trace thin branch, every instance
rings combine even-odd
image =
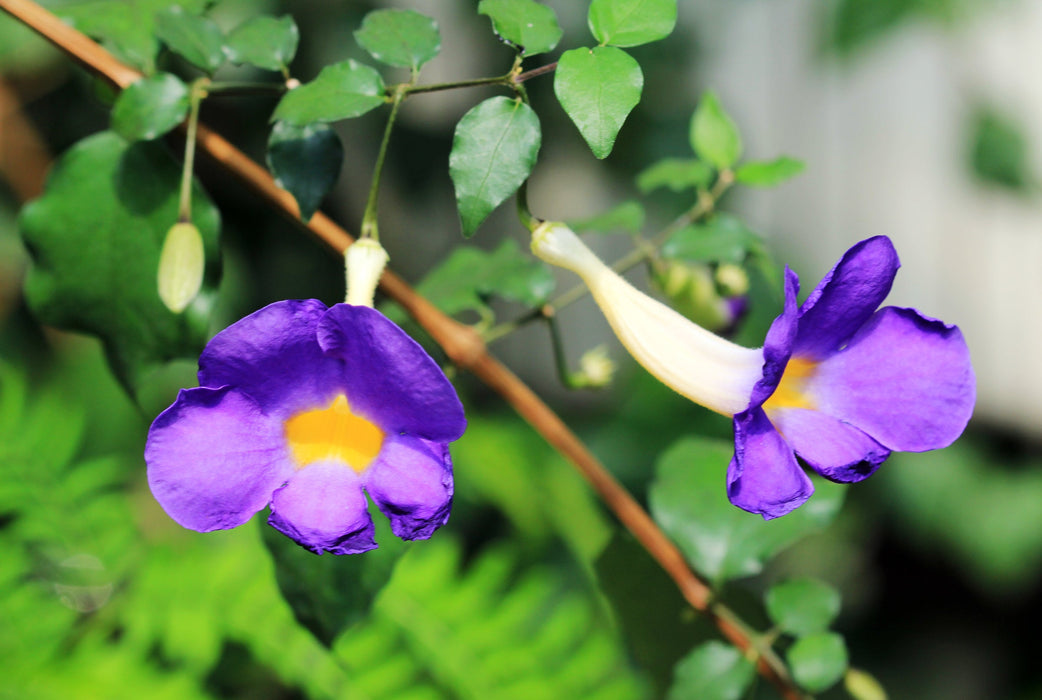
[[[788,700],[802,700],[803,694],[795,687],[784,665],[770,650],[763,651],[755,638],[726,608],[712,601],[710,588],[690,569],[680,551],[664,534],[645,511],[550,408],[512,372],[488,354],[485,344],[475,330],[446,316],[398,276],[388,270],[381,279],[381,288],[420,324],[458,367],[469,370],[498,393],[585,477],[616,516],[661,565],[693,608],[711,616],[724,636],[745,653],[756,656],[758,670]],[[103,48],[30,0],[0,0],[0,8],[36,31],[90,70],[119,88],[126,87],[142,74],[118,61]],[[217,134],[200,123],[197,134],[200,150],[290,218],[299,221],[299,211],[293,197],[275,184],[269,173]],[[320,212],[308,222],[307,229],[340,254],[354,241],[348,233]]]

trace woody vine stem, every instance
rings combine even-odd
[[[394,273],[386,271],[381,279],[381,290],[401,305],[431,336],[459,368],[468,370],[501,396],[586,478],[604,502],[672,579],[689,605],[713,619],[723,636],[756,662],[757,671],[787,700],[804,700],[807,696],[795,686],[785,665],[770,647],[768,638],[745,625],[735,613],[712,597],[712,589],[693,572],[676,546],[666,537],[639,503],[624,489],[568,427],[528,386],[488,353],[483,339],[471,328],[448,317]],[[115,59],[103,48],[31,0],[0,0],[0,8],[45,38],[91,72],[121,90],[142,77],[141,73]],[[267,171],[205,125],[198,122],[195,141],[202,152],[297,224],[301,224],[294,198],[276,185]],[[351,235],[319,211],[305,227],[340,255],[353,241]],[[524,80],[553,71],[551,65],[487,82],[518,85]],[[413,94],[425,91],[418,85],[407,92]]]

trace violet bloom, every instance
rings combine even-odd
[[[366,305],[337,304],[329,309],[318,300],[276,302],[246,317],[214,336],[199,359],[199,388],[187,389],[152,423],[145,452],[149,484],[156,499],[175,521],[187,528],[203,532],[238,527],[270,503],[270,524],[314,553],[354,554],[375,548],[373,523],[367,509],[366,493],[390,520],[393,533],[406,540],[427,538],[449,518],[454,480],[448,444],[461,436],[466,425],[460,400],[439,367],[416,342],[380,313]]]
[[[735,453],[727,472],[728,495],[733,504],[769,519],[789,513],[810,498],[814,485],[795,459],[797,455],[817,473],[835,482],[857,482],[872,474],[893,450],[920,452],[947,446],[963,432],[975,403],[975,381],[967,347],[959,329],[905,308],[878,307],[889,291],[900,263],[890,240],[883,236],[867,239],[850,249],[801,306],[797,308],[798,277],[786,268],[785,309],[772,325],[762,349],[743,348],[714,335],[629,284],[597,258],[565,225],[545,222],[533,232],[532,251],[546,261],[571,269],[581,276],[622,343],[641,364],[664,383],[693,401],[734,419]]]

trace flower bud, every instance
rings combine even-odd
[[[610,384],[617,368],[615,362],[610,358],[604,345],[600,345],[585,352],[579,359],[580,371],[572,376],[572,382],[573,386],[588,388],[603,388]]]
[[[353,305],[373,307],[375,291],[389,257],[378,241],[370,238],[362,238],[350,246],[345,254],[347,285],[346,303]]]
[[[180,222],[171,227],[166,236],[160,255],[157,275],[158,293],[161,300],[173,313],[182,313],[195,298],[201,289],[205,267],[205,255],[203,241],[199,231],[192,223]]]

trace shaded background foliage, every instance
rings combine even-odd
[[[641,697],[665,692],[675,662],[708,633],[703,621],[683,618],[671,587],[653,567],[626,582],[642,552],[619,535],[580,479],[490,394],[461,376],[471,429],[455,447],[458,497],[451,523],[428,547],[412,547],[373,607],[327,650],[292,617],[257,523],[237,531],[199,536],[171,524],[148,495],[140,454],[148,421],[195,372],[191,360],[168,368],[139,396],[140,410],[118,389],[95,342],[43,329],[29,316],[19,288],[26,261],[15,229],[22,155],[6,153],[0,198],[0,533],[5,563],[0,572],[0,654],[10,697]],[[1035,434],[986,414],[956,446],[935,454],[893,456],[876,477],[853,489],[833,526],[806,538],[770,564],[762,578],[729,583],[725,595],[737,608],[752,610],[768,583],[794,576],[817,576],[842,592],[842,612],[833,626],[844,634],[852,661],[878,676],[894,698],[1038,697],[1042,689],[1033,654],[1034,631],[1042,621],[1042,460]],[[644,94],[605,162],[597,163],[554,99],[550,80],[532,80],[528,91],[542,123],[544,148],[529,191],[540,211],[565,219],[591,216],[635,195],[634,176],[659,158],[678,155],[700,89],[677,90],[710,82],[715,51],[741,55],[743,47],[714,45],[712,24],[729,20],[726,2],[699,8],[681,1],[679,30],[666,41],[631,49],[645,70]],[[682,436],[728,437],[728,422],[690,405],[628,365],[610,394],[566,394],[557,387],[544,327],[534,325],[492,348],[568,413],[570,422],[636,494],[655,503],[654,463]],[[381,228],[395,268],[416,281],[459,244],[459,225],[447,165],[455,121],[492,90],[419,96],[406,103],[391,145],[381,200]],[[317,297],[331,303],[342,296],[341,261],[259,206],[254,197],[201,161],[199,177],[221,210],[225,273],[216,327],[277,299]],[[107,126],[111,94],[0,15],[0,61],[5,85],[53,155]],[[909,27],[953,35],[986,20],[997,3],[983,0],[839,0],[808,16],[808,40],[821,61],[856,66],[909,40]],[[1005,106],[982,99],[955,150],[965,172],[979,186],[1037,209],[1038,144]],[[364,57],[350,36],[374,3],[222,1],[210,14],[226,30],[257,11],[292,12],[304,36],[293,73],[308,79],[333,60]],[[510,49],[495,42],[469,3],[447,1],[418,9],[438,17],[445,49],[424,74],[431,81],[496,73],[513,59]],[[322,208],[349,225],[360,220],[384,117],[370,114],[337,126],[345,152],[339,183]],[[261,162],[271,97],[205,102],[202,118]],[[561,320],[570,356],[610,337],[601,320],[581,303]],[[509,206],[493,213],[472,243],[494,255],[503,240],[524,241]],[[803,260],[836,257],[788,240],[767,221],[764,228],[802,273],[820,273]],[[585,6],[552,1],[566,35],[585,36]],[[661,601],[659,608],[611,611],[596,589],[640,603],[642,594]],[[758,221],[757,199],[739,194],[725,206]],[[650,215],[678,207],[679,194],[657,189]],[[664,621],[645,641],[631,621],[653,615]],[[606,257],[626,249],[617,237],[597,240]],[[753,150],[764,139],[735,112]],[[160,68],[184,71],[180,58],[162,53]],[[335,591],[340,571],[314,575]]]

